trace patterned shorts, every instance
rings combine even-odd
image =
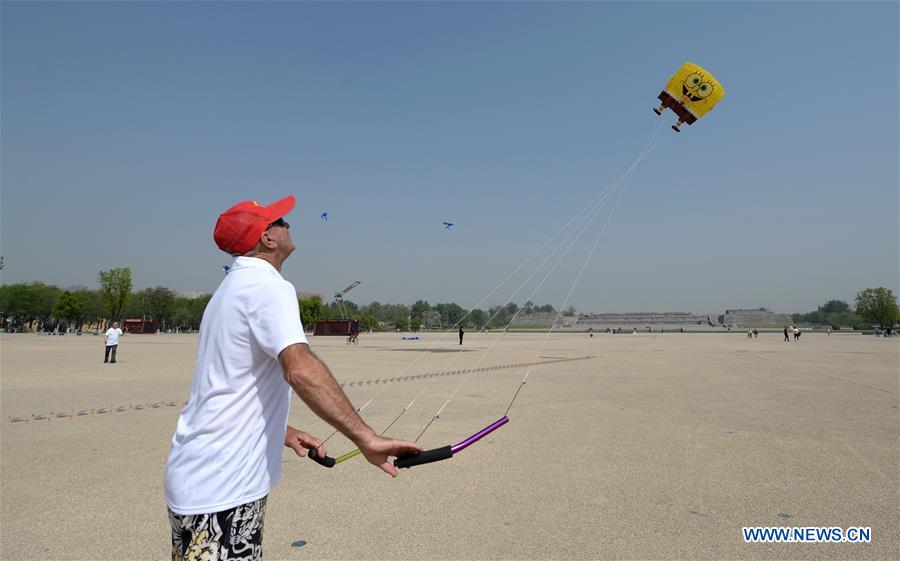
[[[208,514],[186,515],[178,515],[169,510],[169,518],[172,530],[172,561],[260,561],[262,557],[262,545],[263,523],[267,496],[261,499],[224,511]]]

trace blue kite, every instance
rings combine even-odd
[[[454,225],[454,223],[448,222],[445,221],[444,223],[443,221],[444,229],[447,230],[451,229]]]
[[[321,220],[323,221],[327,221],[328,219],[328,214],[327,212],[323,212],[320,216]]]

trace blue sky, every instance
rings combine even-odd
[[[666,128],[654,152],[641,162],[569,301],[580,311],[684,311],[721,314],[727,308],[766,306],[780,312],[809,311],[832,297],[851,301],[859,289],[882,285],[898,292],[900,269],[898,6],[897,2],[561,3],[32,3],[2,2],[2,19],[2,199],[2,281],[96,286],[97,270],[130,266],[137,288],[162,285],[181,291],[214,291],[228,258],[211,241],[216,215],[242,199],[267,203],[293,193],[299,205],[288,217],[298,248],[282,272],[300,291],[330,294],[359,279],[352,300],[411,303],[417,299],[473,306],[633,162],[660,119],[650,111],[666,80],[686,59],[702,64],[724,84],[728,95],[711,113],[678,135]],[[562,304],[598,233],[594,227],[533,297],[536,303]],[[513,281],[485,303],[503,303],[518,283]],[[457,223],[451,232],[442,229],[444,219]]]

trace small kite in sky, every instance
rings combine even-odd
[[[328,214],[327,212],[323,212],[320,216],[321,220],[326,221],[328,220]]]
[[[226,276],[231,268],[227,265],[222,266],[222,268]]]
[[[447,230],[451,229],[454,225],[454,223],[448,222],[444,221],[446,222],[441,223],[444,225],[444,229],[448,229]]]

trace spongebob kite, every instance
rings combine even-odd
[[[672,109],[679,118],[678,122],[671,128],[680,133],[680,126],[685,124],[691,125],[708,112],[725,96],[725,90],[712,74],[701,67],[691,62],[685,62],[676,73],[670,77],[664,89],[658,96],[661,102],[660,106],[654,110],[658,116],[667,108]]]

